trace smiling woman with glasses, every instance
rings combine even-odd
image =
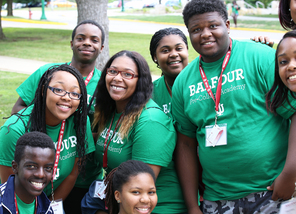
[[[83,172],[85,155],[95,150],[90,124],[87,114],[87,96],[86,87],[82,76],[74,67],[65,64],[58,66],[54,66],[48,69],[41,78],[36,91],[35,97],[30,105],[16,114],[11,116],[1,128],[0,133],[0,150],[6,152],[1,152],[0,157],[0,174],[1,182],[4,183],[10,174],[13,174],[11,167],[11,162],[14,157],[14,150],[18,138],[27,132],[37,131],[45,133],[50,136],[55,144],[56,150],[61,150],[57,153],[56,160],[57,166],[54,172],[53,186],[50,184],[45,187],[44,190],[48,197],[52,197],[52,191],[54,191],[54,198],[65,200],[72,189],[78,175],[78,171]]]
[[[95,158],[98,164],[97,170],[101,171],[103,167],[108,174],[112,169],[117,167],[123,162],[133,159],[142,161],[150,166],[157,177],[156,186],[159,196],[159,201],[156,207],[163,207],[164,210],[170,206],[171,202],[167,198],[172,193],[167,180],[172,175],[167,173],[175,168],[172,159],[172,155],[175,147],[176,137],[176,133],[172,122],[167,116],[151,98],[153,87],[151,75],[149,67],[146,61],[139,53],[125,50],[119,52],[112,56],[103,69],[101,77],[97,87],[98,92],[96,99],[95,116],[93,126],[97,128],[93,131],[97,131],[95,138],[96,145]],[[95,213],[94,210],[100,210],[105,211],[105,205],[104,201],[94,197],[91,193],[95,190],[96,182],[100,183],[100,180],[94,182],[82,201],[82,209],[83,213]],[[151,213],[153,206],[150,206],[148,210],[147,213]],[[177,181],[177,176],[173,181]],[[118,203],[121,208],[121,202]],[[139,202],[142,207],[143,203]],[[93,207],[89,206],[92,203]]]

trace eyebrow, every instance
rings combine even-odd
[[[135,71],[133,71],[133,70],[128,68],[124,68],[123,70],[127,70],[132,72],[135,73]],[[115,66],[110,66],[110,68],[114,68],[118,70],[120,70]]]
[[[66,83],[61,81],[56,81],[55,83],[64,84]],[[75,88],[81,88],[78,86],[71,86]]]
[[[83,36],[87,36],[84,34],[80,33],[75,36],[80,36],[78,35]],[[98,35],[91,35],[91,37],[101,38],[98,36]]]

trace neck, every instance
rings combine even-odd
[[[95,67],[95,61],[91,63],[84,63],[86,64],[79,62],[78,62],[73,58],[72,57],[71,66],[75,67],[75,68],[81,73],[83,77],[87,77],[91,71],[93,71]]]
[[[214,54],[210,56],[203,56],[202,54],[202,60],[207,63],[215,62],[219,60],[220,59],[225,56],[229,49],[230,45],[230,38],[228,38],[227,42],[224,47],[224,49],[220,52],[221,53],[217,52]]]
[[[164,74],[164,78],[167,84],[171,87],[172,87],[176,78],[172,78],[165,75]]]
[[[15,186],[15,193],[24,203],[29,204],[33,202],[35,198],[35,196],[31,196],[25,193],[25,189],[24,188],[20,183],[17,178],[17,176],[15,176],[15,182],[14,180]]]

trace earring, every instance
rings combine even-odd
[[[117,203],[120,203],[122,201],[118,200],[117,199]]]
[[[290,11],[291,11],[290,7],[289,10]]]
[[[154,61],[157,62],[156,58]]]

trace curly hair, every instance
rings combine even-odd
[[[283,36],[282,40],[278,44],[275,56],[275,67],[274,82],[269,92],[267,93],[266,98],[266,106],[268,110],[276,114],[276,109],[282,105],[285,101],[294,109],[296,109],[290,103],[289,99],[288,98],[290,94],[292,96],[291,97],[295,99],[296,97],[294,92],[290,90],[285,85],[282,81],[279,75],[279,70],[278,59],[277,54],[278,56],[278,50],[282,42],[285,38],[289,38],[291,37],[296,39],[296,29],[292,31],[288,32]]]
[[[101,133],[105,126],[107,122],[112,116],[116,109],[116,103],[111,97],[106,87],[106,80],[107,70],[111,65],[116,58],[124,56],[128,57],[133,60],[137,67],[138,71],[138,79],[135,91],[131,97],[131,100],[127,104],[124,110],[124,116],[121,124],[126,124],[120,127],[119,132],[122,138],[128,135],[129,130],[136,121],[140,115],[144,107],[151,97],[153,89],[153,85],[150,70],[148,65],[146,61],[143,56],[136,52],[124,50],[117,53],[110,58],[103,69],[102,74],[97,86],[97,90],[95,112],[94,116],[93,127],[98,126],[98,133]]]
[[[28,147],[32,147],[37,148],[35,147],[44,148],[48,148],[54,151],[55,153],[55,148],[54,144],[52,140],[49,136],[44,133],[36,131],[34,131],[32,132],[26,133],[20,137],[17,141],[15,149],[14,159],[17,164],[19,164],[24,155],[25,148],[28,146]]]
[[[292,19],[290,11],[289,12],[290,6],[290,0],[280,0],[279,6],[279,10],[278,12],[279,16],[279,20],[281,25],[285,30],[289,30],[292,29],[292,30],[296,28],[296,25]]]
[[[150,43],[150,54],[153,61],[154,62],[157,64],[154,60],[154,58],[156,54],[157,46],[158,48],[159,44],[163,37],[171,35],[178,35],[182,38],[183,42],[187,45],[186,46],[188,50],[188,45],[187,38],[183,32],[180,29],[176,28],[165,28],[155,32],[155,33],[152,37]]]
[[[102,26],[96,22],[92,20],[85,20],[81,22],[73,29],[72,34],[72,41],[73,41],[76,34],[76,32],[77,28],[81,25],[87,24],[91,24],[96,26],[100,29],[101,33],[101,38],[102,36],[101,41],[102,39],[101,45],[103,45],[105,40],[105,34],[104,30]]]
[[[148,165],[141,161],[135,160],[128,160],[128,161],[121,163],[118,167],[113,169],[107,176],[104,182],[107,187],[106,186],[105,192],[106,196],[105,201],[108,208],[109,214],[115,214],[119,213],[119,206],[115,198],[114,192],[117,190],[117,191],[121,192],[122,190],[122,186],[128,182],[129,182],[130,178],[142,173],[147,173],[151,175],[153,179],[155,185],[156,179],[155,175],[152,169]]]
[[[190,18],[195,15],[198,15],[210,12],[218,12],[225,22],[226,21],[228,20],[228,15],[227,11],[226,6],[221,0],[193,0],[188,2],[183,11],[183,19],[186,26],[188,29],[188,23]]]
[[[87,143],[85,139],[87,119],[87,95],[86,88],[83,77],[77,69],[67,64],[63,64],[50,67],[43,75],[40,80],[38,86],[36,90],[35,96],[32,102],[34,104],[26,130],[33,131],[37,131],[47,133],[46,126],[46,119],[45,114],[47,93],[44,93],[44,89],[48,88],[49,83],[56,72],[62,71],[66,71],[75,76],[78,82],[82,96],[81,96],[79,105],[76,111],[70,116],[74,116],[74,128],[76,132],[77,142],[77,150],[79,159],[78,164],[80,172],[83,169],[85,152]]]

